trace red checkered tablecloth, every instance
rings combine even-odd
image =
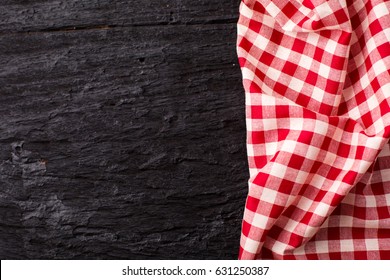
[[[237,51],[242,73],[246,104],[247,149],[250,177],[241,231],[239,259],[390,259],[390,110],[390,1],[284,1],[242,0],[238,25]]]

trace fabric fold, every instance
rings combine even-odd
[[[390,151],[388,142],[390,137],[390,1],[280,1],[242,0],[240,7],[240,17],[238,23],[237,53],[241,68],[246,100],[247,148],[250,177],[241,233],[239,259],[390,259]]]
[[[274,1],[262,0],[257,1],[269,15],[273,17],[283,30],[288,31],[305,32],[335,29],[350,31],[351,27],[349,20],[347,5],[346,1],[328,1],[324,0],[302,1],[292,1],[278,0]]]

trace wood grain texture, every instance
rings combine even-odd
[[[5,0],[0,6],[0,259],[88,259],[237,259],[242,212],[244,207],[248,176],[245,149],[244,97],[235,48],[238,1],[59,1],[29,1]]]
[[[120,27],[150,25],[154,26],[161,25],[178,25],[228,23],[235,23],[238,16],[238,0],[229,0],[225,1],[215,0],[146,0],[139,1],[85,0],[2,0],[0,6],[0,31],[5,32],[20,32],[27,31],[68,29],[88,28],[102,26]]]

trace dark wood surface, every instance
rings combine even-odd
[[[237,259],[242,214],[247,190],[248,171],[245,150],[245,127],[244,96],[235,48],[239,0],[201,0],[152,0],[130,1],[94,0],[79,1],[73,0],[2,0],[0,6],[0,259]]]

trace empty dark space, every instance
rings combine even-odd
[[[2,0],[0,6],[0,259],[236,259],[238,255],[241,221],[246,197],[248,176],[245,143],[245,101],[235,47],[239,0],[153,0],[131,1],[93,0]]]

